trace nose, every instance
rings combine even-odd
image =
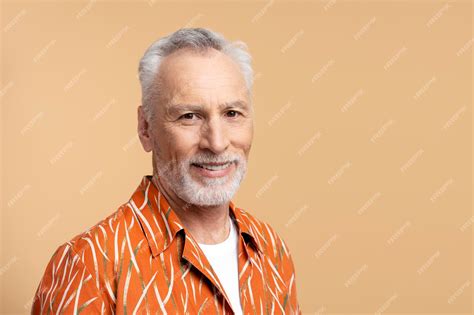
[[[204,150],[207,149],[211,151],[217,155],[222,153],[226,151],[230,143],[227,130],[224,124],[217,118],[213,118],[208,120],[207,124],[204,124],[201,130],[200,149]]]

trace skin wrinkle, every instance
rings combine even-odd
[[[221,243],[229,234],[229,201],[238,188],[246,172],[246,167],[253,137],[253,111],[243,76],[235,62],[228,56],[211,48],[205,53],[197,54],[186,49],[182,49],[164,58],[157,76],[156,85],[160,87],[160,92],[152,110],[154,118],[150,122],[146,121],[142,106],[138,107],[139,137],[146,152],[152,151],[153,169],[153,181],[166,198],[177,215],[198,242],[205,244]],[[187,160],[196,158],[205,160],[210,157],[212,161],[227,156],[237,160],[231,173],[226,177],[217,179],[201,178]],[[202,195],[205,197],[220,196],[218,204],[198,205],[183,197],[183,191],[190,193],[194,190],[206,190],[206,184],[211,186],[209,192]],[[193,184],[185,187],[186,181],[170,174],[179,174],[180,163],[184,163],[184,171]],[[165,177],[176,179],[173,183],[166,182]],[[232,110],[238,114],[229,116]],[[231,107],[232,102],[240,102]],[[184,113],[188,119],[183,118]]]

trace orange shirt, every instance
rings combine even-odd
[[[233,314],[230,302],[218,278],[196,241],[183,225],[164,197],[153,183],[150,176],[144,176],[140,184],[128,202],[124,204],[115,212],[87,231],[58,247],[48,265],[36,293],[32,310],[33,314],[63,313],[110,314]],[[230,202],[229,213],[239,229],[238,252],[239,286],[243,314],[301,314],[297,300],[294,266],[287,245],[268,224],[260,221],[244,210],[236,207]]]

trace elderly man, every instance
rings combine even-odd
[[[140,61],[139,72],[142,89],[142,105],[138,107],[138,135],[145,151],[152,151],[153,163],[153,176],[144,176],[132,197],[115,212],[87,231],[58,247],[48,265],[36,293],[32,313],[77,313],[154,314],[224,314],[301,313],[297,299],[294,267],[288,247],[270,225],[259,220],[246,211],[235,206],[231,201],[245,175],[253,134],[253,113],[251,98],[253,75],[250,57],[243,42],[228,42],[219,34],[203,28],[189,28],[180,30],[153,43]]]

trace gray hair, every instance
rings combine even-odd
[[[187,48],[200,52],[204,52],[210,48],[218,50],[232,58],[238,65],[243,75],[249,96],[251,96],[251,92],[253,83],[253,70],[251,64],[251,57],[244,42],[240,41],[229,42],[220,34],[204,28],[182,28],[171,34],[155,41],[146,51],[139,63],[139,76],[142,92],[142,103],[147,121],[153,118],[154,112],[152,104],[158,93],[160,88],[156,86],[155,81],[163,58],[180,49]]]

